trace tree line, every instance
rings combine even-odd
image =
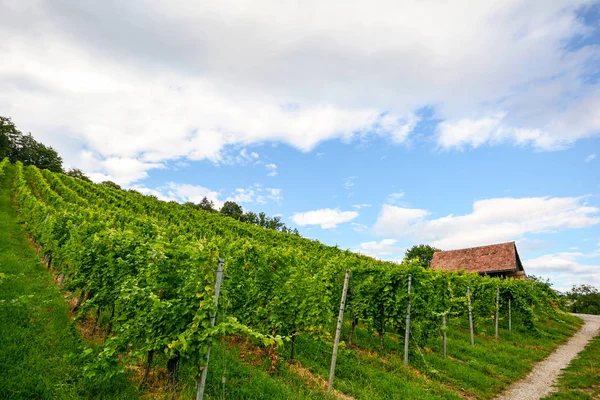
[[[93,182],[82,170],[75,168],[64,170],[63,165],[63,160],[55,149],[35,140],[30,132],[25,134],[19,130],[9,117],[0,116],[0,160],[8,158],[11,163],[21,162],[26,166],[33,165],[39,168],[65,174],[89,182]],[[263,212],[257,213],[250,211],[244,212],[242,206],[232,201],[227,201],[219,210],[212,201],[204,197],[200,203],[186,202],[186,206],[211,212],[217,212],[246,223],[300,236],[298,230],[287,227],[281,220],[280,216],[269,217]],[[111,181],[104,181],[100,184],[119,190],[123,190],[121,186]]]
[[[226,201],[220,209],[215,206],[214,202],[205,197],[199,203],[187,202],[183,205],[196,209],[200,209],[211,212],[218,212],[223,215],[230,217],[243,222],[286,233],[288,233],[300,236],[299,232],[295,227],[294,229],[287,227],[285,223],[282,222],[280,216],[269,217],[265,212],[256,213],[251,211],[245,212],[244,211],[242,206],[233,201]]]
[[[37,141],[33,137],[30,133],[24,134],[18,130],[10,118],[0,116],[0,160],[6,157],[13,163],[20,161],[26,166],[33,165],[42,169],[47,169],[53,172],[63,172],[62,159],[58,154],[56,150]]]

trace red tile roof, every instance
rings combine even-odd
[[[435,252],[432,259],[431,264],[431,269],[441,269],[451,271],[456,271],[463,270],[469,272],[486,273],[524,271],[514,241],[505,243],[462,249],[456,250]]]

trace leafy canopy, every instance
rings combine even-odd
[[[412,260],[418,260],[420,265],[424,268],[429,268],[433,257],[434,252],[442,250],[433,247],[429,245],[419,244],[421,245],[415,245],[406,251],[404,260],[408,262]]]

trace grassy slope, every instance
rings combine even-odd
[[[596,399],[600,398],[600,335],[593,339],[579,355],[564,371],[557,384],[558,392],[546,398],[555,400],[580,399]]]
[[[51,273],[41,264],[19,224],[15,209],[10,203],[10,182],[14,167],[8,166],[6,176],[0,184],[0,399],[67,399],[90,398],[116,398],[131,399],[140,397],[135,384],[135,378],[130,374],[131,381],[122,376],[100,385],[94,385],[81,374],[82,366],[69,355],[81,352],[82,343],[75,327],[69,322],[69,307],[54,283]],[[282,373],[272,377],[263,369],[245,365],[237,356],[237,350],[226,351],[216,342],[209,375],[206,398],[221,398],[223,391],[221,376],[225,374],[229,379],[226,391],[226,398],[253,398],[272,399],[295,398],[320,399],[325,397],[320,389],[310,390],[297,375]],[[195,382],[188,379],[186,392],[191,396]],[[150,390],[144,397],[162,396]],[[162,361],[159,354],[157,363]]]
[[[2,277],[0,281],[0,399],[34,398],[39,399],[64,399],[88,397],[94,395],[116,398],[129,398],[136,393],[124,378],[114,380],[102,386],[92,386],[82,378],[80,365],[68,359],[69,354],[77,352],[81,345],[75,329],[69,322],[68,307],[57,288],[53,284],[52,277],[39,261],[18,223],[15,209],[10,205],[9,188],[12,171],[10,165],[0,188],[0,273]]]
[[[358,346],[339,354],[334,387],[357,398],[374,399],[402,398],[409,399],[458,399],[457,392],[466,397],[492,398],[508,385],[528,373],[534,363],[544,358],[576,331],[582,320],[562,313],[557,319],[541,324],[539,334],[533,335],[527,331],[500,329],[501,340],[497,341],[490,334],[476,336],[476,346],[471,348],[468,330],[456,325],[463,321],[453,321],[448,330],[448,358],[441,357],[441,338],[429,348],[410,347],[410,372],[403,367],[403,339],[397,340],[389,334],[385,342],[386,353],[383,358],[378,354],[379,340],[377,336],[360,329],[355,332],[355,342]],[[328,346],[305,337],[300,337],[297,346],[297,358],[314,373],[326,378],[329,367]],[[347,338],[345,329],[343,335]]]
[[[0,283],[0,398],[71,398],[92,397],[115,398],[138,398],[135,376],[130,375],[134,384],[128,382],[122,377],[102,386],[93,387],[81,375],[81,366],[69,361],[68,354],[79,351],[81,344],[74,327],[69,323],[67,306],[53,282],[51,275],[39,262],[17,222],[16,213],[9,203],[9,182],[12,172],[11,167],[0,192],[0,259],[0,272],[8,275]],[[360,328],[355,333],[355,342],[359,346],[339,353],[334,387],[347,394],[362,399],[457,399],[460,393],[466,397],[490,398],[508,384],[526,374],[534,362],[543,358],[577,329],[581,321],[568,316],[542,324],[539,335],[517,331],[511,333],[501,330],[501,340],[497,342],[488,335],[478,336],[475,348],[470,347],[468,332],[464,329],[465,321],[453,321],[449,328],[448,359],[441,357],[438,343],[422,349],[423,355],[412,349],[409,371],[402,366],[402,346],[391,334],[386,337],[386,355],[382,358],[376,352],[379,338]],[[300,364],[312,373],[313,377],[299,376],[285,359],[289,351],[289,344],[281,350],[276,372],[272,375],[267,374],[270,364],[267,356],[251,348],[216,341],[209,369],[206,398],[255,399],[323,399],[327,398],[314,379],[326,380],[329,368],[331,345],[305,337],[298,337],[295,356]],[[195,383],[189,373],[191,366],[183,365],[180,372],[183,389],[182,398],[193,398]],[[161,397],[162,386],[159,381],[156,387],[150,387],[142,397]],[[162,355],[156,355],[157,367],[164,367],[166,361]],[[158,377],[165,369],[156,368]]]

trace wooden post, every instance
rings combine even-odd
[[[499,325],[499,297],[500,295],[499,288],[497,288],[496,303],[495,325],[495,338],[498,339],[499,337],[498,329]]]
[[[471,303],[470,286],[467,286],[468,309],[469,318],[470,332],[471,343],[473,347],[474,345],[474,330],[473,325],[472,308]]]
[[[443,342],[443,354],[445,358],[447,355],[447,336],[446,329],[447,325],[446,320],[446,314],[443,314],[442,317],[442,322]]]
[[[345,306],[347,292],[350,275],[350,270],[346,269],[345,277],[342,294],[340,307],[335,337],[332,356],[328,385],[328,392],[330,392],[332,388],[334,377],[337,354],[343,321],[344,310]]]
[[[513,332],[512,331],[512,323],[511,306],[511,298],[509,298],[508,303],[508,307],[509,325],[509,331]]]
[[[202,400],[204,395],[205,385],[207,376],[208,364],[210,356],[211,350],[211,343],[209,343],[205,358],[206,358],[206,363],[204,368],[202,372],[201,379],[198,388],[196,400]],[[216,273],[215,292],[215,307],[218,306],[218,302],[220,291],[223,274],[224,264],[224,259],[219,259],[218,269]],[[212,316],[210,321],[211,327],[214,327],[216,319],[217,310],[216,309]]]
[[[406,319],[405,341],[404,346],[404,366],[407,367],[408,365],[408,352],[409,348],[410,330],[410,321],[411,299],[410,300],[411,291],[412,275],[408,275],[408,299]]]

